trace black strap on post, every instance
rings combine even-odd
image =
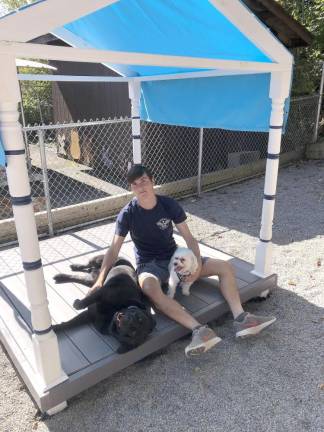
[[[52,329],[52,324],[50,327],[44,330],[39,330],[33,329],[33,333],[37,335],[43,335],[49,333]]]
[[[22,262],[24,270],[29,271],[36,270],[42,267],[42,262],[40,258],[39,260],[32,262]]]
[[[268,195],[264,194],[264,199],[269,200],[275,200],[276,195]]]
[[[16,197],[11,196],[11,199],[12,205],[19,206],[26,205],[32,203],[32,199],[31,195],[26,195],[28,196]]]
[[[25,149],[20,149],[22,150],[5,150],[5,152],[4,152],[6,156],[17,155],[21,155],[25,154]]]
[[[267,158],[270,159],[274,160],[279,159],[280,155],[281,154],[275,154],[267,153]]]

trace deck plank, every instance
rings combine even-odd
[[[80,284],[73,283],[55,284],[52,277],[58,273],[71,273],[70,266],[71,261],[67,260],[68,261],[56,263],[50,267],[47,271],[47,277],[50,282],[55,290],[64,298],[71,307],[75,299],[84,297],[88,290],[88,288]],[[103,351],[104,355],[109,355],[118,348],[119,344],[115,339],[110,336],[102,335],[91,325],[84,325],[80,327],[86,331],[86,328],[88,328],[96,335],[95,340],[100,340],[100,346]],[[88,357],[87,352],[89,348],[83,347],[86,351],[84,351],[84,355]],[[66,334],[71,335],[72,329],[66,331]]]
[[[97,334],[88,326],[84,326],[69,330],[66,334],[71,341],[90,363],[97,361],[113,352],[112,348],[99,338]],[[43,266],[46,284],[47,296],[49,304],[49,310],[54,323],[59,323],[73,318],[77,313],[72,306],[73,301],[70,297],[70,304],[60,292],[55,290],[53,286],[55,285],[52,276],[58,272],[51,270],[51,266]],[[10,286],[18,283],[21,288],[22,285],[24,289],[15,292],[20,295],[19,300],[22,300],[24,307],[21,311],[26,322],[30,323],[30,315],[29,302],[27,298],[26,290],[24,286],[24,277],[22,273],[9,277],[6,281]],[[8,294],[15,305],[18,301],[17,296],[10,291]],[[68,289],[67,293],[71,292]]]
[[[60,271],[56,266],[59,264],[55,264],[50,266],[45,266],[44,271],[47,288],[50,293],[49,297],[49,304],[53,319],[58,323],[66,321],[80,313],[73,308],[72,304],[76,298],[83,298],[84,294],[75,284],[69,283],[60,285],[56,285],[52,277]],[[107,356],[114,352],[111,346],[104,341],[90,325],[84,325],[70,329],[64,332],[82,353],[84,357],[88,359],[90,363],[96,362],[102,358]]]
[[[14,275],[2,280],[1,283],[1,288],[5,295],[10,301],[12,310],[18,312],[15,315],[17,322],[20,322],[20,327],[24,327],[26,329],[32,329],[29,301],[27,297],[26,289],[21,277]],[[59,343],[62,363],[66,373],[73,373],[89,365],[89,363],[76,347],[68,340],[64,334],[59,340]],[[21,344],[24,339],[28,339],[28,335],[23,336],[17,329],[13,322],[11,323],[15,332],[14,337]],[[33,362],[34,354],[26,350],[25,355],[29,362]],[[2,309],[1,311],[1,317],[2,315]]]

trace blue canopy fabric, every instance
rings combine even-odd
[[[51,31],[73,46],[85,46],[107,50],[181,56],[266,63],[273,63],[271,59],[245,35],[208,0],[121,0],[102,8]],[[149,121],[174,125],[197,127],[222,128],[232,130],[259,131],[268,131],[271,108],[271,102],[269,96],[270,73],[232,75],[204,78],[151,81],[142,82],[141,103],[141,119]],[[123,76],[132,77],[151,76],[205,70],[200,69],[135,65],[106,64]],[[31,7],[47,0],[40,0],[26,7]],[[285,115],[287,120],[289,102],[287,100]]]
[[[71,40],[64,39],[73,45],[75,35],[90,47],[109,50],[211,58],[217,59],[265,62],[273,62],[207,0],[122,0],[63,26],[72,35]],[[271,108],[269,93],[270,74],[237,75],[205,78],[142,82],[141,116],[143,120],[166,124],[196,127],[223,128],[233,130],[258,131],[268,131]],[[108,65],[124,76],[133,77],[196,71],[200,69],[192,69],[130,65]]]
[[[6,166],[6,158],[2,142],[1,141],[1,135],[0,138],[0,166]]]

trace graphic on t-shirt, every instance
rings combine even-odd
[[[170,219],[165,218],[161,218],[157,223],[158,227],[162,230],[163,230],[167,229],[170,223]]]

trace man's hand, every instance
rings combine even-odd
[[[97,290],[101,288],[103,284],[101,282],[97,281],[96,281],[94,285],[90,288],[86,294],[86,296],[88,296]]]

